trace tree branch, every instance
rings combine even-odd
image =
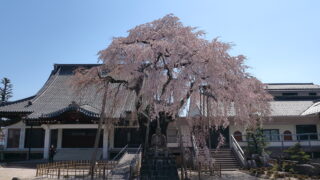
[[[168,70],[167,71],[168,80],[167,78],[167,80],[164,84],[162,88],[160,99],[161,99],[161,98],[164,94],[166,90],[167,87],[171,81],[173,79],[172,74],[170,70],[163,57],[162,56],[162,60],[164,64],[164,69]]]

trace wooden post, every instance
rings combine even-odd
[[[201,163],[199,161],[198,172],[198,179],[201,180]]]
[[[106,168],[104,164],[103,171],[103,180],[105,180],[105,172]]]
[[[148,146],[148,143],[149,139],[148,141],[149,138],[150,124],[151,119],[146,115],[143,113],[142,112],[143,116],[144,114],[145,116],[148,120],[147,125],[145,136],[144,152],[144,154],[146,154]]]
[[[179,129],[179,140],[181,155],[181,179],[185,179],[184,175],[185,171],[185,166],[184,155],[185,157],[184,153],[184,149],[182,137],[182,131],[180,126]]]

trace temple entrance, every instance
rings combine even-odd
[[[225,142],[223,146],[221,147],[225,148],[229,147],[229,127],[226,128],[220,127],[219,128],[217,131],[214,127],[210,132],[210,135],[208,144],[211,149],[216,149],[217,145],[218,147],[220,133],[224,136],[225,140]]]
[[[62,138],[62,148],[93,148],[94,146],[95,138],[97,131],[97,129],[63,129]],[[101,133],[99,145],[100,149],[102,146],[103,138],[102,133]]]

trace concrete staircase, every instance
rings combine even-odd
[[[91,160],[91,157],[94,150],[94,148],[64,148],[62,149],[58,149],[56,155],[55,153],[54,159],[55,161],[72,160]],[[97,156],[97,160],[100,160],[102,156],[102,150],[100,149],[98,149]]]
[[[111,171],[111,179],[117,179],[122,180],[129,179],[129,175],[130,171],[131,162],[135,157],[138,154],[134,154],[126,152],[123,155],[120,159],[116,167],[112,170]]]
[[[231,149],[219,149],[217,150],[213,149],[211,150],[212,156],[215,160],[215,163],[220,164],[221,164],[221,170],[224,171],[234,171],[239,169],[240,167],[240,165],[235,155]]]

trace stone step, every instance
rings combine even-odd
[[[211,154],[215,161],[218,165],[221,165],[221,170],[224,171],[231,171],[238,170],[240,167],[239,163],[234,154],[232,150],[230,149],[222,149],[214,150],[216,149],[212,150],[211,149]]]

